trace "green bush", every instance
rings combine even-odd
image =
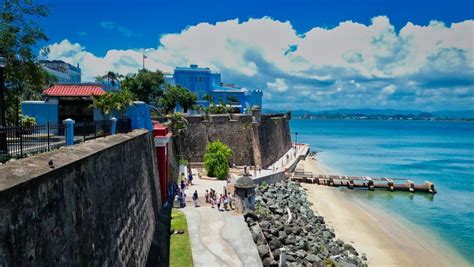
[[[215,141],[208,144],[204,158],[204,166],[207,172],[208,176],[212,177],[216,177],[220,180],[224,180],[227,178],[229,169],[229,164],[228,160],[233,154],[232,150],[226,145],[219,141]]]
[[[36,123],[36,119],[34,117],[30,117],[26,115],[20,114],[19,117],[21,124],[25,126],[34,126]]]

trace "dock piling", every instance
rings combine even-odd
[[[335,187],[343,186],[349,189],[354,189],[358,188],[365,189],[372,191],[376,189],[384,189],[391,192],[396,191],[423,192],[433,194],[437,193],[435,186],[432,182],[426,181],[422,184],[417,185],[411,180],[404,178],[376,178],[365,176],[328,175],[324,174],[314,175],[310,172],[304,172],[304,170],[297,170],[291,174],[291,179],[303,182],[317,183],[319,185],[323,185]]]

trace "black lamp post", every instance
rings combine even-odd
[[[0,49],[0,153],[3,154],[7,154],[8,152],[7,146],[6,131],[2,128],[6,127],[5,108],[5,98],[4,100],[5,90],[4,69],[7,64],[7,59],[4,55],[3,50]]]
[[[295,132],[295,150],[297,150],[297,144],[298,144],[297,140],[298,132]]]

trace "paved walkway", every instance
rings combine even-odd
[[[255,169],[251,170],[249,165],[248,171],[252,178],[258,178],[274,174],[281,171],[295,163],[301,155],[307,155],[309,148],[309,146],[305,144],[297,144],[299,145],[294,145],[281,157],[273,164],[269,166],[265,169],[261,169],[260,171],[255,171]],[[238,178],[238,175],[232,175],[233,182]],[[242,165],[237,168],[242,169],[243,167]]]
[[[262,264],[256,246],[253,241],[249,230],[243,218],[243,216],[232,211],[218,211],[217,208],[211,208],[210,204],[206,204],[204,196],[206,189],[213,188],[218,195],[223,193],[223,189],[226,185],[226,181],[213,181],[201,179],[196,179],[198,175],[193,175],[195,178],[193,186],[186,190],[187,197],[186,201],[187,207],[181,210],[186,215],[192,250],[194,263],[195,266],[255,266],[262,266]],[[199,195],[201,207],[195,208],[192,202],[192,195],[196,189]]]

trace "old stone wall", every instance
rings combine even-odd
[[[291,147],[291,134],[289,125],[289,121],[288,117],[279,115],[278,116],[266,115],[262,115],[261,120],[255,132],[258,134],[259,150],[261,157],[261,161],[259,165],[265,167],[265,168],[283,156]]]
[[[230,162],[239,165],[257,165],[266,167],[279,158],[291,147],[291,138],[289,124],[289,117],[283,114],[275,115],[263,115],[258,119],[250,115],[240,114],[218,114],[220,115],[196,116],[187,116],[188,126],[181,134],[179,139],[178,150],[182,151],[183,157],[188,159],[193,162],[202,162],[208,142],[219,140],[229,146],[235,152]]]
[[[161,204],[159,182],[152,136],[149,132],[138,130],[131,133],[111,136],[8,163],[0,166],[0,266],[145,266]],[[53,160],[54,170],[48,166],[49,160]]]
[[[181,144],[177,145],[183,152],[183,156],[193,162],[202,162],[204,156],[207,144],[214,141],[219,140],[229,146],[232,150],[234,154],[230,161],[238,165],[253,165],[254,161],[253,157],[252,134],[252,117],[248,115],[239,115],[220,114],[218,115],[211,115],[207,118],[202,116],[197,116],[187,117],[188,122],[188,126],[180,136]]]
[[[176,150],[177,144],[177,138],[173,136],[168,144],[168,155],[169,159],[168,168],[168,173],[169,181],[170,183],[174,182],[178,182],[179,172],[179,163],[178,165],[179,159],[179,155],[176,154],[177,148]]]

